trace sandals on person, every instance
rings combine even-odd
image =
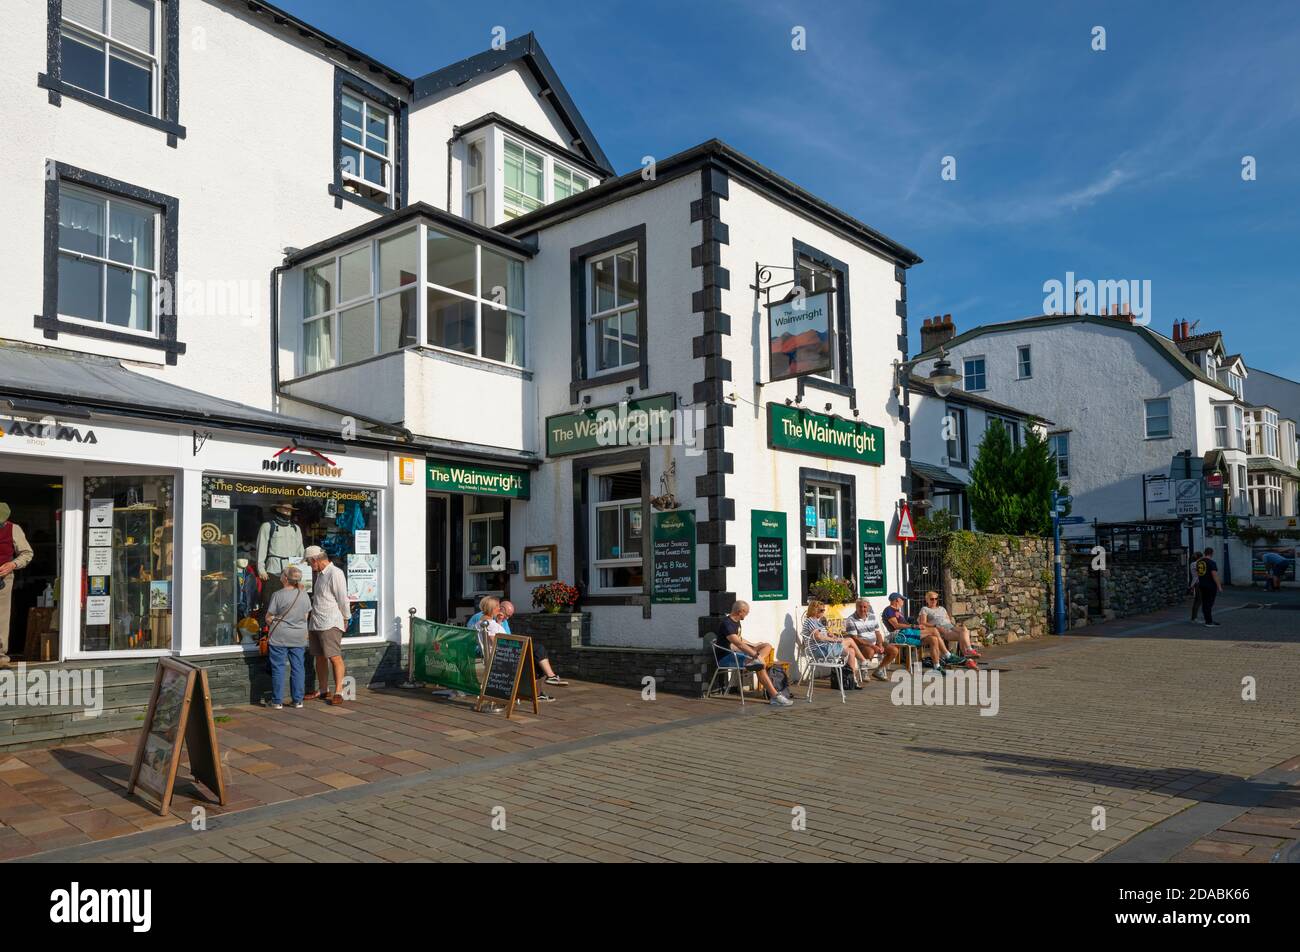
[[[303,701],[311,700],[315,700],[322,697],[322,693],[318,691],[314,691],[309,693],[304,694]]]
[[[334,706],[342,706],[344,700],[341,694],[334,694],[332,697],[328,698],[328,703]]]

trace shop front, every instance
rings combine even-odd
[[[512,513],[530,499],[531,477],[529,469],[430,457],[426,462],[426,617],[432,620],[462,621],[475,611],[478,600],[487,595],[518,600],[526,595],[522,590],[512,592],[512,581],[519,573],[518,563],[510,560]]]
[[[0,592],[0,624],[7,623],[7,654],[12,661],[31,664],[92,659],[135,659],[174,654],[194,656],[255,651],[263,608],[285,566],[298,563],[311,579],[301,555],[305,547],[319,544],[346,574],[353,610],[347,635],[358,644],[398,638],[389,571],[393,548],[389,519],[390,463],[386,451],[351,447],[303,446],[281,437],[87,415],[83,418],[36,421],[0,415],[0,500],[10,511],[0,530],[0,565],[13,565]]]

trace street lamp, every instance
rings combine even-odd
[[[932,386],[939,397],[944,398],[950,394],[955,385],[963,379],[947,359],[945,349],[940,347],[938,359],[926,380]],[[920,358],[905,362],[894,360],[895,376],[895,388],[901,388],[905,379],[904,375],[909,373],[914,366],[927,358]]]

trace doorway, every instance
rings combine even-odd
[[[8,624],[8,654],[12,660],[33,663],[58,661],[60,657],[58,599],[62,594],[59,579],[62,552],[63,478],[57,475],[0,472],[0,501],[10,506],[9,522],[20,529],[33,553],[30,563],[4,579],[5,590],[0,590],[0,625]],[[8,546],[10,533],[0,528],[0,545]],[[7,621],[4,616],[4,602],[9,608]]]
[[[426,619],[443,624],[449,620],[449,498],[442,495],[428,495],[426,509]]]

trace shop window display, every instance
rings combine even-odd
[[[265,605],[282,584],[279,576],[288,565],[297,565],[303,574],[305,591],[311,591],[312,570],[302,558],[305,548],[318,544],[346,575],[353,609],[345,637],[377,634],[379,575],[378,491],[250,481],[213,475],[203,477],[201,544],[201,647],[255,644],[261,629]]]
[[[172,607],[174,571],[174,477],[161,475],[89,476],[85,480],[86,543],[83,548],[82,651],[165,649],[172,648]]]

